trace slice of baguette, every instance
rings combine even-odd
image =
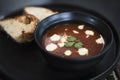
[[[29,14],[25,14],[25,15],[18,16],[14,18],[6,19],[0,21],[0,25],[2,30],[4,30],[7,34],[11,36],[12,39],[19,43],[23,43],[32,41],[33,39],[33,37],[34,31],[38,22],[38,19],[34,16]]]
[[[59,13],[54,11],[53,11],[49,9],[42,7],[35,7],[29,6],[24,8],[25,13],[33,15],[37,18],[39,19],[39,21],[43,20],[45,18],[54,14]]]

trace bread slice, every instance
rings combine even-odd
[[[49,16],[58,13],[56,12],[55,12],[49,9],[42,7],[31,7],[29,6],[24,8],[24,13],[26,14],[21,14],[23,15],[19,16],[12,18],[0,20],[0,29],[1,29],[7,33],[7,34],[11,36],[12,39],[19,43],[23,43],[30,42],[32,41],[34,37],[33,38],[35,28],[36,28],[37,23],[44,19],[45,18]]]
[[[29,6],[24,8],[25,13],[33,15],[39,19],[39,21],[40,21],[46,18],[47,17],[52,15],[58,13],[58,12],[53,11],[49,9],[42,7],[35,7]]]
[[[23,15],[12,18],[1,20],[0,21],[0,25],[2,30],[4,30],[7,34],[11,36],[11,38],[15,40],[16,42],[21,43],[29,42],[33,40],[33,37],[34,31],[38,22],[38,20],[35,16],[28,14],[24,14],[26,15]]]

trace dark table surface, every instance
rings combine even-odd
[[[86,8],[97,12],[104,16],[111,22],[118,32],[120,32],[120,0],[0,0],[0,17],[1,17],[8,14],[9,13],[15,10],[23,7],[29,5],[36,5],[47,4],[51,3],[58,4],[63,4],[75,6]]]

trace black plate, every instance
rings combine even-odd
[[[50,68],[50,67],[46,65],[46,63],[42,57],[41,55],[38,47],[34,41],[28,44],[19,44],[15,43],[12,39],[3,32],[0,32],[0,67],[3,73],[4,73],[11,78],[17,80],[69,80],[75,80],[79,79],[86,80],[96,80],[100,79],[103,80],[115,67],[116,63],[117,63],[120,56],[119,49],[119,39],[118,34],[112,25],[110,24],[112,29],[114,33],[115,38],[114,39],[114,47],[115,48],[111,49],[111,53],[107,54],[104,58],[99,65],[95,66],[90,72],[91,73],[84,73],[87,75],[83,76],[81,72],[75,74],[73,73],[62,71]],[[94,14],[98,16],[99,16],[104,19],[105,18],[92,11],[77,7],[64,5],[56,5],[52,4],[50,5],[42,5],[42,6],[56,10],[60,12],[66,11],[77,10],[82,10],[93,13]],[[5,16],[8,17],[9,17],[21,14],[23,10],[21,9],[12,13],[8,13],[10,14]]]

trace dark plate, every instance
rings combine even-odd
[[[90,73],[83,73],[86,75],[81,75],[84,74],[80,72],[76,73],[72,73],[64,71],[53,69],[48,66],[44,60],[41,55],[38,47],[34,41],[28,44],[19,44],[15,43],[12,39],[3,32],[0,32],[0,67],[3,73],[4,73],[8,76],[14,80],[75,80],[79,79],[86,80],[90,80],[88,79],[95,80],[95,79],[97,80],[101,79],[102,80],[115,68],[116,63],[117,63],[120,56],[119,49],[119,39],[118,34],[112,25],[107,21],[111,26],[112,29],[114,33],[114,47],[115,48],[111,49],[111,53],[107,54],[101,62],[100,64],[94,67],[88,72]],[[77,7],[64,5],[56,5],[52,4],[50,5],[42,5],[42,6],[56,10],[60,12],[67,11],[79,10],[83,10],[91,13],[92,14],[99,16],[104,19],[104,17],[92,11]],[[12,13],[9,13],[9,15],[4,15],[7,17],[9,17],[21,14],[23,10],[21,9]]]

